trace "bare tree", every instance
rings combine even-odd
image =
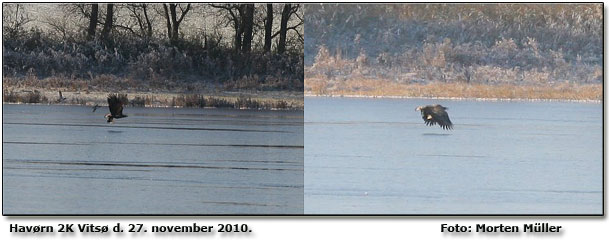
[[[270,52],[271,51],[272,41],[272,37],[273,17],[273,5],[271,4],[266,4],[266,17],[264,21],[265,31],[264,51],[266,52]]]
[[[89,24],[87,32],[87,38],[88,40],[92,40],[95,38],[95,34],[98,21],[98,4],[91,4],[91,12],[89,18]]]
[[[10,36],[16,35],[19,31],[23,30],[23,26],[28,23],[32,21],[29,15],[23,10],[23,6],[20,4],[3,4],[3,15],[2,13],[3,21],[3,31]]]
[[[136,24],[140,31],[133,30],[133,24],[130,26],[124,26],[130,31],[140,37],[150,39],[153,33],[153,22],[152,17],[149,13],[149,4],[127,4],[125,8],[129,11],[129,15],[135,22],[135,26]]]
[[[167,25],[168,33],[169,38],[172,43],[176,43],[179,37],[179,26],[182,21],[191,8],[191,4],[187,4],[187,5],[184,9],[181,4],[163,4],[164,11]],[[180,16],[178,18],[178,14],[177,10],[179,8],[180,12]]]
[[[164,14],[166,22],[167,30],[168,39],[172,40],[172,26],[171,19],[170,17],[168,8],[166,4],[163,4]]]
[[[242,17],[244,14],[244,9],[243,4],[221,4],[219,5],[213,4],[210,5],[215,8],[222,9],[226,12],[226,17],[232,24],[234,31],[235,31],[234,36],[234,40],[233,40],[235,52],[241,51],[243,30],[242,21]]]
[[[287,34],[288,30],[294,30],[300,39],[304,40],[303,36],[296,29],[304,23],[302,17],[297,14],[299,9],[300,9],[300,5],[285,4],[282,13],[280,28],[279,32],[275,33],[272,37],[275,37],[278,33],[279,37],[279,41],[277,47],[278,54],[285,52],[286,46]],[[292,26],[287,26],[292,16],[296,16],[299,20],[299,22]]]
[[[254,11],[255,7],[254,4],[245,4],[244,9],[245,7],[245,12],[243,17],[242,19],[243,33],[243,37],[242,52],[247,53],[251,51],[252,42],[253,34],[253,29],[254,25],[253,21],[254,17]]]
[[[152,22],[148,14],[147,8],[147,4],[142,4],[141,6],[145,21],[146,21],[146,36],[149,38],[151,38],[153,33]],[[143,30],[143,24],[140,23],[140,26]],[[141,22],[141,19],[140,21],[137,22]]]
[[[104,41],[108,41],[110,33],[113,27],[114,4],[107,4],[106,15],[104,26],[101,33],[101,39]]]

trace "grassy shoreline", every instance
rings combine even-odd
[[[304,102],[302,92],[286,91],[236,91],[189,93],[161,92],[133,92],[117,91],[128,94],[129,103],[128,106],[147,107],[173,107],[180,108],[184,107],[197,108],[222,108],[245,109],[270,110],[304,110]],[[48,104],[79,105],[92,106],[96,105],[107,106],[107,95],[113,91],[76,91],[63,89],[21,88],[14,88],[3,86],[3,103],[25,103]],[[58,102],[59,96],[58,90],[61,90],[63,95],[67,99]]]
[[[482,101],[532,101],[561,102],[568,102],[591,103],[602,103],[602,100],[580,100],[558,99],[539,99],[511,98],[482,98],[460,97],[420,97],[398,96],[380,96],[358,95],[318,95],[309,93],[305,93],[304,97],[319,97],[321,98],[325,97],[330,98],[361,98],[384,99],[427,99],[450,100],[459,100]]]
[[[345,80],[339,84],[330,85],[328,81],[322,78],[305,78],[305,96],[335,96],[358,97],[415,98],[458,99],[501,100],[552,100],[575,101],[602,101],[603,95],[602,84],[579,84],[565,83],[542,85],[519,85],[511,84],[493,85],[458,83],[440,83],[436,82],[427,84],[411,84],[397,83],[389,80],[367,79]]]

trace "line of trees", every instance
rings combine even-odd
[[[222,82],[254,77],[261,83],[270,80],[284,79],[288,82],[302,82],[302,64],[304,43],[303,30],[303,10],[300,4],[217,4],[171,3],[152,4],[140,3],[88,3],[84,4],[3,4],[3,15],[5,74],[17,76],[33,72],[41,77],[60,74],[81,77],[93,74],[139,75],[143,78],[153,75],[174,79],[185,74],[193,75],[193,79],[211,79]],[[31,61],[38,56],[49,61],[45,62]],[[91,64],[71,64],[70,61],[84,61]],[[39,13],[49,10],[56,12],[45,14]]]
[[[288,30],[294,30],[301,42],[304,42],[302,35],[297,28],[303,25],[303,18],[298,13],[301,5],[284,4],[281,15],[279,31],[273,33],[273,20],[274,16],[273,9],[273,4],[266,4],[266,16],[263,20],[264,22],[264,52],[271,52],[272,39],[279,35],[279,40],[277,46],[277,52],[281,53],[285,52],[286,46],[286,38]],[[230,19],[235,32],[234,37],[234,46],[237,51],[250,52],[252,44],[251,43],[253,38],[252,34],[254,29],[254,13],[255,9],[254,4],[226,4],[216,5],[212,4],[213,7],[224,10],[228,19]],[[292,26],[288,26],[288,22],[295,17],[299,20]]]
[[[74,5],[84,17],[88,19],[87,39],[92,40],[98,37],[103,41],[111,41],[110,32],[115,31],[125,31],[141,38],[151,38],[154,32],[155,18],[151,18],[151,9],[157,8],[156,12],[164,18],[167,39],[173,44],[177,44],[179,40],[183,37],[180,33],[180,26],[191,10],[199,4],[148,4],[144,3],[134,4],[104,4],[106,8],[103,19],[100,19],[100,3],[80,4]],[[210,4],[207,6],[218,10],[215,15],[227,19],[233,29],[233,46],[236,52],[242,52],[246,53],[252,51],[252,45],[254,30],[261,24],[264,28],[264,42],[263,49],[266,53],[271,51],[272,41],[278,37],[276,51],[283,54],[286,50],[288,32],[292,30],[298,40],[302,45],[304,41],[302,30],[303,20],[301,4],[282,4],[280,15],[279,29],[273,27],[273,20],[276,16],[273,6],[278,4],[268,4],[256,6],[255,4]],[[125,17],[134,22],[124,21],[128,24],[115,23],[114,5],[121,5],[120,7],[128,13]],[[255,18],[257,12],[264,12],[264,18]],[[97,29],[102,27],[101,35],[96,35]],[[72,11],[74,7],[67,7],[68,11]],[[162,6],[162,11],[158,10],[158,5]]]

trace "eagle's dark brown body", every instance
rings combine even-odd
[[[441,127],[446,130],[452,129],[453,125],[446,111],[448,108],[442,106],[437,104],[434,105],[420,106],[415,109],[415,111],[420,111],[423,119],[428,126],[432,126],[437,124]]]
[[[110,113],[105,115],[105,118],[107,118],[107,122],[114,122],[114,119],[123,118],[128,116],[122,113],[123,111],[123,106],[127,104],[127,95],[125,94],[109,94],[108,98],[107,99],[109,107]]]

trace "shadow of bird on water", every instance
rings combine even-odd
[[[428,136],[449,136],[453,134],[443,133],[424,133],[421,135]]]

